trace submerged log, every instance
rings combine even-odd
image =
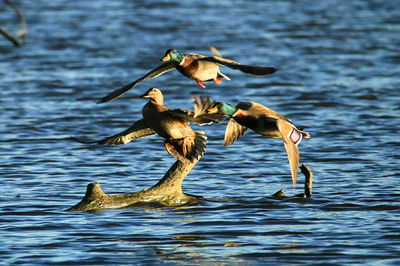
[[[302,164],[300,167],[300,169],[304,176],[305,176],[304,193],[297,194],[296,197],[311,198],[312,196],[312,182],[313,174],[311,170],[306,164]],[[274,197],[285,197],[285,194],[283,188],[272,195]]]
[[[197,163],[197,160],[190,164],[184,164],[178,160],[170,167],[170,168],[161,180],[156,184],[150,188],[137,192],[125,194],[113,195],[108,195],[102,191],[99,183],[92,183],[88,184],[85,196],[78,204],[68,209],[68,211],[83,211],[120,208],[128,207],[137,204],[155,202],[167,206],[180,206],[189,203],[196,202],[204,197],[185,194],[182,190],[182,183],[184,179]],[[295,196],[311,198],[312,196],[312,179],[313,175],[311,169],[303,163],[300,168],[305,177],[305,192]],[[278,197],[284,197],[285,194],[282,188],[280,191],[276,192],[273,196]]]
[[[303,164],[300,167],[301,171],[305,176],[305,180],[304,195],[303,197],[311,198],[312,196],[312,184],[313,174],[311,170],[307,165]]]
[[[121,208],[127,207],[139,203],[156,202],[166,206],[177,206],[197,201],[203,197],[199,196],[194,196],[183,193],[181,185],[184,179],[194,166],[198,163],[197,159],[193,163],[185,164],[177,160],[171,167],[160,181],[149,189],[145,189],[139,192],[116,195],[107,195],[102,190],[99,183],[92,183],[88,184],[85,196],[78,204],[68,209],[68,211],[82,211],[106,209]]]

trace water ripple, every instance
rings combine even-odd
[[[95,2],[81,1],[70,2],[54,1],[41,2],[23,1],[17,3],[28,21],[28,35],[23,47],[12,47],[5,39],[0,39],[0,79],[2,86],[0,93],[0,183],[1,261],[6,265],[21,264],[192,264],[196,265],[309,264],[360,264],[399,265],[399,241],[398,166],[399,85],[400,7],[398,1],[302,1],[295,4],[290,1],[235,1],[147,1],[143,3],[123,0],[113,1],[100,0]],[[241,101],[257,101],[285,115],[300,127],[304,127],[313,136],[300,142],[301,162],[310,166],[314,174],[313,199],[293,197],[303,191],[304,178],[300,173],[296,190],[292,188],[290,170],[282,141],[263,138],[250,131],[230,147],[222,147],[226,123],[200,128],[206,132],[209,142],[205,156],[183,181],[183,190],[187,193],[205,196],[199,203],[172,208],[152,203],[139,204],[123,209],[73,213],[64,211],[80,201],[89,182],[100,182],[106,194],[117,194],[135,192],[154,185],[175,161],[164,149],[162,139],[156,136],[135,140],[123,146],[86,145],[73,141],[73,137],[100,139],[124,130],[141,117],[141,108],[146,102],[135,97],[151,87],[159,87],[164,92],[166,105],[175,108],[191,108],[191,95],[208,95],[213,99],[235,104]],[[212,53],[207,49],[212,44],[225,56],[246,64],[269,65],[279,68],[277,72],[265,78],[255,78],[225,67],[220,69],[233,80],[217,85],[209,82],[204,90],[175,71],[146,81],[111,103],[97,106],[96,101],[112,90],[134,80],[159,64],[159,59],[167,48],[176,48],[183,52]],[[3,27],[12,31],[17,26],[13,10],[5,5],[0,12]],[[277,198],[271,195],[283,188],[287,197]]]

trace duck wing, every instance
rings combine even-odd
[[[206,125],[210,124],[214,122],[219,123],[218,117],[213,114],[204,114],[196,116],[194,112],[189,110],[183,109],[173,109],[166,111],[165,114],[175,119],[178,119],[182,121],[191,121],[196,123],[202,126],[202,125]]]
[[[211,102],[208,96],[205,96],[203,100],[200,96],[196,97],[192,97],[192,101],[194,102],[194,111],[190,111],[185,109],[172,109],[168,110],[168,114],[173,117],[178,118],[182,120],[188,120],[196,123],[200,125],[206,125],[214,123],[219,123],[225,119],[225,115],[216,113],[214,114],[207,113],[207,109],[215,103],[215,101]]]
[[[197,59],[200,61],[205,61],[212,62],[226,66],[233,69],[239,70],[247,74],[262,77],[272,73],[276,72],[276,69],[272,67],[253,66],[249,65],[244,65],[232,60],[226,59],[222,57],[216,56],[212,56],[210,57],[206,57]]]
[[[215,101],[210,101],[209,97],[205,96],[203,100],[200,96],[196,96],[198,97],[192,97],[192,100],[194,104],[194,110],[189,118],[189,120],[190,120],[199,124],[199,125],[210,124],[214,122],[217,123],[221,123],[219,122],[225,120],[225,115],[217,113],[211,114],[207,112],[208,109],[215,104]]]
[[[217,56],[219,57],[223,57],[222,56],[220,52],[216,47],[211,46],[207,47],[209,48],[209,50]]]
[[[111,93],[104,97],[99,100],[98,103],[103,103],[111,101],[119,97],[126,92],[135,86],[139,83],[148,79],[157,77],[163,74],[176,68],[176,63],[169,61],[152,70],[143,76],[119,89],[112,91]]]
[[[287,154],[292,176],[293,187],[295,187],[297,178],[300,157],[299,153],[298,146],[303,136],[302,132],[295,127],[289,122],[284,120],[277,120],[277,125],[282,137]]]
[[[143,119],[139,119],[141,120],[136,121],[133,125],[124,131],[115,135],[106,138],[96,142],[94,142],[99,144],[116,145],[126,144],[133,140],[133,139],[147,136],[156,134],[156,132],[152,129],[147,126]]]
[[[228,122],[225,132],[224,142],[224,146],[229,146],[227,145],[233,144],[233,142],[237,140],[244,134],[247,129],[247,127],[243,126],[237,122],[236,123],[235,119],[231,118]]]

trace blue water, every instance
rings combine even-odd
[[[259,264],[360,265],[400,265],[399,147],[400,97],[400,1],[389,1],[183,1],[35,1],[21,0],[16,2],[27,19],[28,35],[23,47],[16,47],[0,36],[0,238],[0,260],[4,265],[23,264],[163,264],[255,265]],[[155,184],[175,161],[164,149],[162,139],[156,136],[136,140],[123,146],[84,145],[70,140],[70,136],[84,136],[95,140],[124,130],[140,117],[144,100],[134,98],[151,87],[158,87],[164,92],[166,107],[191,109],[191,96],[200,95],[234,104],[249,100],[259,102],[290,118],[296,125],[305,126],[311,137],[300,143],[301,163],[306,163],[314,172],[313,199],[292,197],[302,191],[304,179],[301,174],[295,191],[292,187],[289,166],[281,140],[266,139],[250,131],[229,148],[222,147],[225,124],[193,128],[204,130],[209,138],[207,153],[183,181],[184,192],[206,197],[197,204],[173,208],[148,205],[94,212],[65,212],[83,198],[88,182],[99,182],[106,193],[126,193],[139,191]],[[167,48],[175,48],[184,53],[192,52],[210,54],[209,45],[217,47],[224,56],[242,63],[277,67],[279,72],[264,78],[256,78],[228,68],[221,68],[232,80],[218,85],[211,83],[204,89],[175,71],[142,83],[119,99],[99,106],[96,101],[111,91],[130,82],[160,64],[159,60]],[[12,32],[18,31],[18,20],[10,7],[0,4],[0,25]],[[279,200],[270,195],[283,188],[288,196]]]

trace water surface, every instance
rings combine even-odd
[[[0,37],[0,169],[1,261],[5,264],[224,264],[228,265],[281,264],[399,265],[400,261],[399,151],[400,97],[400,4],[396,1],[210,1],[103,1],[25,1],[17,1],[28,22],[28,38],[22,47],[16,48]],[[173,108],[191,108],[191,95],[209,95],[212,99],[234,103],[251,100],[259,102],[290,118],[295,124],[306,127],[312,138],[303,140],[300,146],[301,162],[309,165],[314,173],[313,199],[304,199],[292,197],[302,191],[303,178],[300,174],[296,190],[292,189],[289,167],[281,140],[264,139],[250,131],[228,149],[222,147],[225,124],[201,127],[209,137],[209,147],[204,157],[184,180],[183,188],[186,193],[201,195],[208,199],[191,206],[172,208],[149,206],[94,212],[68,212],[64,211],[80,201],[89,182],[99,182],[106,193],[125,193],[139,191],[156,183],[175,160],[167,154],[159,137],[144,138],[124,146],[112,147],[83,145],[70,140],[70,136],[83,136],[96,139],[124,130],[140,117],[143,100],[134,98],[151,87],[158,87],[164,92],[166,105]],[[98,106],[95,102],[110,91],[128,83],[157,66],[166,48],[176,48],[183,52],[209,53],[208,45],[216,46],[224,56],[243,63],[277,67],[279,71],[265,78],[255,78],[227,68],[222,69],[232,80],[218,85],[208,83],[204,90],[175,71],[144,82],[118,100]],[[10,30],[17,30],[17,20],[9,7],[2,5],[0,9],[0,25]],[[283,187],[288,197],[278,200],[270,196]]]

